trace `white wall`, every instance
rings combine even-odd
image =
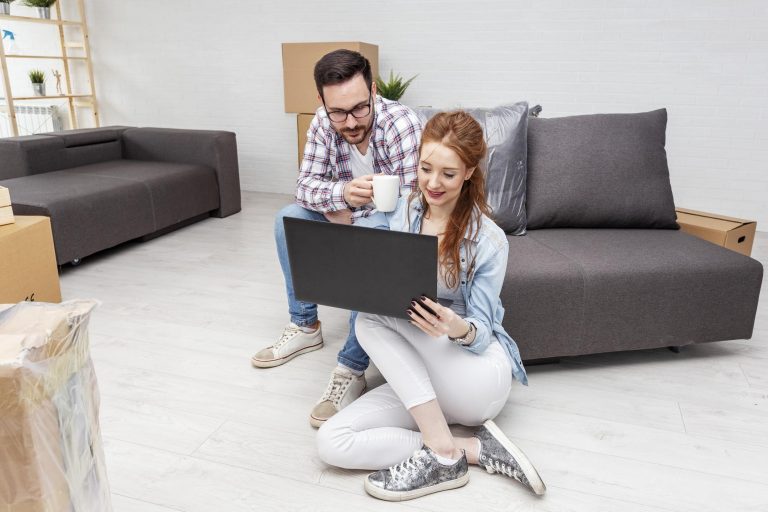
[[[103,123],[233,130],[238,136],[243,189],[292,193],[296,170],[295,115],[283,113],[281,42],[360,40],[379,45],[382,75],[391,68],[405,76],[420,74],[402,100],[408,105],[487,106],[524,99],[544,106],[544,117],[589,113],[647,111],[665,106],[669,111],[667,148],[676,204],[758,220],[762,229],[768,228],[768,91],[768,8],[763,0],[655,0],[651,1],[601,0],[519,1],[391,0],[387,2],[326,0],[322,2],[287,0],[275,2],[148,0],[125,2],[86,0]]]

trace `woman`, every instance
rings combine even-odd
[[[469,478],[467,463],[479,464],[491,472],[501,472],[521,482],[537,494],[545,493],[545,486],[529,459],[491,421],[505,405],[513,378],[527,385],[527,380],[516,345],[501,326],[504,311],[499,297],[507,265],[508,243],[504,232],[489,219],[489,208],[484,197],[484,177],[479,165],[487,151],[481,126],[463,110],[438,114],[427,123],[422,134],[417,190],[408,198],[401,198],[396,211],[378,219],[391,229],[438,236],[438,298],[453,300],[449,309],[425,297],[412,302],[407,312],[411,320],[359,313],[356,323],[357,338],[388,382],[364,395],[331,418],[318,432],[318,451],[327,464],[353,469],[381,469],[366,477],[366,492],[380,499],[400,501],[466,485]],[[448,424],[482,425],[472,438],[453,437]]]

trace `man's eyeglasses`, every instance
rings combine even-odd
[[[330,120],[337,123],[345,122],[350,114],[357,119],[363,118],[369,115],[371,111],[371,106],[372,94],[370,94],[368,102],[364,105],[358,106],[351,110],[346,111],[344,110],[340,110],[328,111],[327,107],[324,106],[327,114]]]

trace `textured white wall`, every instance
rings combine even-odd
[[[672,1],[580,0],[505,1],[391,0],[387,2],[326,0],[322,2],[283,0],[279,2],[136,0],[129,2],[86,0],[103,123],[233,130],[238,136],[242,181],[244,189],[291,193],[296,171],[295,115],[283,113],[281,42],[360,40],[379,45],[382,75],[391,68],[405,76],[420,74],[402,100],[408,105],[487,106],[523,99],[543,105],[545,117],[590,113],[643,111],[664,107],[669,110],[667,149],[676,203],[681,206],[758,219],[762,231],[768,227],[768,92],[768,4],[761,0],[676,0]]]

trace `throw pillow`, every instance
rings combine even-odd
[[[577,228],[657,228],[678,229],[665,149],[666,108],[645,113],[585,115],[550,119],[534,118],[529,120],[527,193],[526,197],[527,225],[529,229],[570,227]]]

